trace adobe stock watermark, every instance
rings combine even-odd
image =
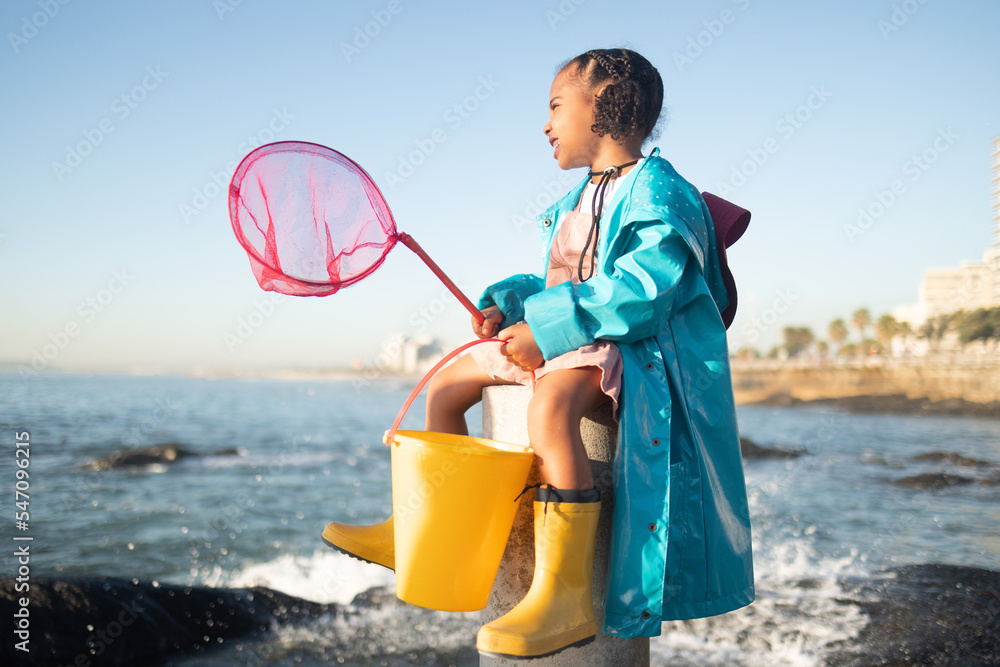
[[[823,108],[834,95],[826,88],[825,84],[810,86],[810,91],[804,102],[782,116],[774,125],[774,130],[778,133],[779,137],[768,137],[760,146],[746,150],[747,158],[733,167],[728,180],[716,182],[716,191],[719,196],[725,197],[733,195],[757,173],[781,147],[781,141],[789,141],[807,123],[811,120],[816,112]]]
[[[240,317],[233,332],[223,332],[223,341],[230,353],[235,352],[236,348],[250,339],[257,330],[269,319],[274,315],[278,306],[287,301],[287,296],[277,292],[270,292],[266,297],[255,300],[253,309],[244,317]]]
[[[400,500],[394,503],[394,510],[399,510],[395,520],[405,520],[423,513],[426,505],[442,487],[446,485],[449,479],[462,469],[462,464],[472,456],[470,448],[462,448],[457,460],[447,460],[436,470],[424,476],[416,486],[410,488],[408,493]]]
[[[399,154],[397,170],[385,172],[385,180],[392,192],[408,178],[435,152],[438,146],[447,140],[449,134],[444,128],[438,127],[431,131],[427,137],[413,141],[415,149],[406,154]],[[500,87],[501,83],[494,80],[492,74],[478,77],[478,82],[472,93],[460,101],[453,104],[444,111],[441,118],[451,131],[455,131]]]
[[[54,174],[60,182],[82,164],[85,158],[93,153],[97,146],[101,145],[106,138],[116,131],[115,118],[120,122],[125,121],[140,104],[147,99],[149,93],[158,88],[169,73],[162,71],[159,65],[145,67],[145,74],[140,82],[114,99],[110,104],[111,116],[105,116],[92,128],[85,128],[82,132],[83,138],[72,145],[67,145],[63,161],[53,161],[51,165]]]
[[[220,22],[224,21],[226,17],[226,14],[233,13],[237,8],[243,4],[243,0],[213,0],[212,5]]]
[[[228,196],[229,185],[234,172],[245,155],[260,146],[273,142],[278,134],[286,129],[295,116],[287,111],[286,106],[281,109],[273,108],[271,117],[266,124],[250,135],[236,147],[235,152],[239,157],[231,160],[218,170],[210,170],[204,183],[192,190],[192,198],[178,206],[179,213],[185,225],[190,224],[193,218],[199,215],[220,195],[224,194]]]
[[[683,51],[674,51],[672,55],[677,71],[681,73],[703,55],[717,40],[723,34],[727,27],[736,22],[738,14],[729,8],[723,10],[714,18],[703,21],[702,24],[704,29],[689,37]],[[744,11],[751,5],[751,0],[731,0],[740,11]]]
[[[546,10],[545,17],[550,27],[554,31],[561,24],[566,22],[577,10],[581,6],[588,0],[561,0],[557,6],[553,9]]]
[[[752,345],[756,343],[762,335],[777,323],[799,299],[798,295],[794,294],[789,287],[777,291],[770,305],[762,310],[759,314],[755,314],[741,327],[741,332],[746,338],[748,343]]]
[[[152,435],[165,423],[174,418],[180,407],[165,395],[155,400],[154,406],[141,421],[122,433],[119,441],[130,450],[114,452],[110,457],[110,463],[107,467],[93,466],[85,466],[86,471],[74,476],[74,492],[64,498],[63,505],[67,511],[73,511],[78,504],[91,499],[95,491],[101,489],[107,475],[111,474],[117,464],[141,445],[149,443]]]
[[[246,480],[247,491],[240,491],[215,508],[213,514],[203,513],[200,517],[203,521],[202,527],[193,530],[182,526],[182,532],[187,535],[189,552],[196,558],[199,554],[199,549],[211,549],[216,541],[225,537],[231,541],[236,539],[237,535],[248,527],[246,516],[256,505],[256,499],[274,484],[277,476],[284,470],[285,466],[291,464],[294,456],[298,451],[298,444],[294,439],[285,445],[271,458],[265,469],[256,469]],[[235,555],[221,548],[218,552],[227,560],[232,560]]]
[[[899,31],[929,0],[906,0],[899,4],[893,4],[891,13],[887,19],[879,19],[876,24],[884,40],[887,41],[892,33]]]
[[[525,200],[525,205],[523,211],[511,214],[511,222],[518,234],[526,227],[534,230],[536,223],[536,219],[565,194],[576,179],[569,171],[561,171],[556,180],[546,180],[541,183],[542,190],[533,196],[528,196]]]
[[[59,329],[48,334],[48,342],[32,350],[30,366],[22,364],[18,366],[18,372],[22,380],[35,376],[50,365],[86,327],[108,308],[135,278],[124,268],[113,272],[111,278],[104,287],[80,302],[75,311],[79,319],[74,318],[68,321]]]
[[[848,241],[852,244],[874,226],[907,191],[907,182],[917,183],[929,169],[953,146],[960,137],[949,125],[947,128],[938,128],[937,135],[931,143],[921,151],[910,156],[901,167],[903,177],[892,180],[885,189],[877,189],[873,194],[873,199],[867,205],[857,208],[857,217],[853,223],[849,222],[843,225],[843,230]]]
[[[22,16],[20,28],[17,32],[9,31],[6,36],[15,54],[19,53],[20,49],[40,33],[60,11],[62,6],[68,5],[71,0],[40,0],[37,4],[39,10],[29,15]]]
[[[458,303],[457,299],[447,288],[443,288],[438,296],[413,311],[408,320],[411,329],[408,334],[400,333],[383,342],[377,355],[364,363],[352,380],[355,390],[359,391],[366,384],[399,367],[405,353],[405,348],[411,337],[423,335],[430,326]]]
[[[145,609],[139,606],[140,595],[136,595],[129,603],[121,602],[119,606],[123,609],[114,620],[109,621],[104,628],[98,629],[85,640],[88,650],[77,655],[72,664],[85,667],[91,664],[91,658],[101,656],[134,622]]]
[[[383,30],[391,24],[395,17],[402,13],[404,8],[401,0],[390,0],[383,9],[372,10],[370,13],[372,20],[355,27],[352,41],[350,43],[342,41],[339,46],[345,60],[348,64],[373,42],[372,41],[380,36]]]

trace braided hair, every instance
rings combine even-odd
[[[613,140],[620,142],[629,136],[638,135],[644,140],[652,135],[661,113],[663,98],[663,85],[659,73],[645,57],[631,50],[619,48],[590,50],[566,62],[558,71],[570,70],[572,75],[581,79],[590,89],[609,82],[595,100],[595,122],[591,129],[599,136],[610,135]]]

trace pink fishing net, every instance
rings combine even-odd
[[[230,185],[229,202],[231,223],[237,238],[248,254],[253,272],[261,288],[295,296],[327,296],[364,278],[379,267],[399,238],[393,217],[383,197],[366,171],[349,158],[330,148],[306,142],[280,142],[261,146],[246,156],[237,169]]]

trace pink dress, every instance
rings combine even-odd
[[[511,363],[499,352],[500,344],[484,344],[473,347],[469,352],[485,372],[495,378],[524,385],[530,386],[546,374],[555,370],[595,367],[602,371],[601,388],[614,403],[613,413],[617,419],[619,397],[621,390],[623,364],[620,352],[613,342],[598,340],[593,343],[546,361],[532,373],[525,371]],[[579,203],[577,209],[567,214],[551,247],[549,264],[546,276],[546,289],[570,281],[580,283],[578,270],[581,254],[591,228],[593,217],[590,213],[581,213]],[[591,275],[592,256],[589,249],[583,262],[583,276]],[[587,199],[586,194],[581,197],[581,202]]]

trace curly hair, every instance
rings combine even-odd
[[[638,136],[645,140],[653,134],[661,113],[663,98],[663,84],[659,73],[645,57],[631,50],[620,48],[590,50],[566,62],[559,69],[559,73],[571,69],[571,74],[584,82],[588,88],[594,88],[606,82],[610,82],[595,99],[595,122],[591,130],[600,136],[610,135],[614,141],[621,142],[628,136]]]

